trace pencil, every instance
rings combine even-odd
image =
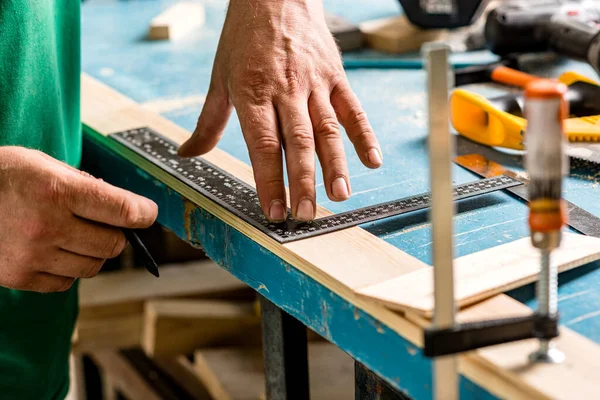
[[[147,270],[149,272],[156,277],[159,277],[159,273],[158,266],[154,259],[136,233],[133,229],[122,228],[125,236],[136,252],[142,259],[143,264]]]

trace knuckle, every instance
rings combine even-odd
[[[332,117],[324,117],[317,125],[316,134],[326,139],[331,138],[336,140],[339,136],[340,131],[338,123],[336,119]]]
[[[276,179],[267,179],[261,182],[260,183],[261,188],[267,189],[267,191],[271,193],[277,191],[283,187],[284,185],[284,180],[275,178]]]
[[[97,275],[100,271],[104,262],[104,260],[100,259],[95,259],[89,262],[89,264],[81,276],[83,278],[91,278]]]
[[[368,124],[368,119],[366,114],[362,108],[355,108],[350,111],[349,118],[350,124],[353,126],[359,127],[363,127],[364,125]]]
[[[24,222],[22,225],[22,231],[26,239],[33,242],[39,241],[43,239],[47,239],[53,235],[53,229],[43,220],[39,218],[35,218]]]
[[[244,83],[245,84],[237,86],[236,90],[239,96],[250,102],[252,104],[260,105],[270,103],[273,91],[273,85],[267,75],[260,71],[247,71],[243,79]]]
[[[108,258],[113,258],[118,256],[123,251],[127,244],[127,240],[123,234],[114,234],[108,242],[108,250],[106,254]]]
[[[64,292],[71,288],[75,280],[74,278],[62,278],[62,280],[56,284],[56,286],[53,291],[60,292]],[[48,290],[51,291],[53,290]]]
[[[333,70],[329,79],[332,88],[336,88],[344,83],[348,82],[347,81],[346,75],[343,66],[341,59],[339,61],[336,65],[334,71]]]
[[[69,193],[67,186],[64,182],[60,177],[55,176],[50,179],[44,184],[40,185],[40,196],[48,200],[53,204],[58,206],[62,206],[68,201]]]
[[[300,187],[312,190],[314,190],[315,180],[314,174],[310,171],[301,171],[296,175],[295,180]]]
[[[345,156],[344,156],[340,154],[333,154],[335,155],[331,155],[327,161],[328,165],[332,168],[332,172],[331,173],[335,174],[337,176],[342,176],[345,174],[345,170],[344,165],[345,167],[346,160]]]
[[[270,154],[277,153],[281,152],[281,145],[279,141],[275,132],[269,131],[264,131],[259,133],[252,143],[252,148],[258,153],[266,153]]]
[[[135,225],[138,221],[139,217],[139,211],[135,204],[127,199],[128,198],[123,198],[119,205],[119,215],[125,226],[131,226]]]
[[[298,150],[312,150],[314,146],[314,139],[313,132],[309,128],[304,125],[296,125],[291,127],[289,136],[288,141],[289,144]]]
[[[362,143],[366,143],[372,139],[373,135],[370,129],[362,129],[356,134],[355,135],[355,141]]]
[[[284,93],[288,95],[292,95],[298,92],[301,86],[301,80],[298,71],[295,67],[286,67],[284,73],[285,71],[285,79],[283,80],[282,87]]]

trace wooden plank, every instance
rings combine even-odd
[[[142,344],[145,351],[149,356],[160,357],[169,355],[188,354],[199,348],[232,345],[259,345],[261,341],[260,319],[254,310],[253,305],[222,301],[192,300],[155,300],[146,303],[145,310]]]
[[[539,258],[539,251],[532,246],[528,237],[459,258],[455,262],[455,297],[459,307],[465,307],[500,293],[528,284],[537,280],[540,267]],[[390,308],[401,311],[405,310],[431,317],[434,303],[433,276],[433,268],[425,268],[361,289],[359,293]],[[553,259],[558,265],[559,273],[587,264],[600,258],[600,239],[572,233],[565,232],[562,246],[553,253]]]
[[[141,313],[133,313],[133,314],[95,319],[79,319],[77,324],[76,331],[77,335],[72,344],[72,351],[76,353],[86,353],[92,351],[104,349],[115,349],[141,346],[142,323],[143,318]]]
[[[80,355],[71,354],[69,358],[69,377],[70,383],[69,390],[64,400],[86,400],[86,393],[85,376],[83,362],[83,357]]]
[[[93,279],[82,280],[80,284],[80,307],[85,315],[87,309],[93,310],[99,316],[101,307],[113,308],[116,304],[124,314],[134,309],[141,311],[143,302],[149,299],[186,296],[221,297],[228,294],[249,290],[245,284],[210,260],[203,260],[192,262],[160,266],[161,277],[157,279],[144,270],[107,272],[100,274]],[[111,315],[115,315],[119,310],[112,310]],[[124,305],[128,305],[128,310],[124,309]]]
[[[197,374],[206,387],[214,400],[256,400],[265,397],[265,382],[262,352],[261,348],[224,348],[196,352],[194,362]],[[309,347],[309,370],[310,392],[311,398],[316,399],[340,400],[353,398],[354,388],[354,363],[352,359],[332,344],[326,343],[311,343]]]
[[[447,30],[434,29],[423,30],[411,24],[405,16],[400,16],[388,17],[364,22],[359,25],[360,29],[363,33],[364,40],[367,46],[377,50],[392,53],[404,53],[419,50],[424,43],[443,40],[447,38],[448,34]]]
[[[423,268],[425,264],[373,235],[359,228],[354,228],[284,245],[279,244],[191,189],[183,186],[175,179],[163,173],[160,169],[106,138],[107,134],[127,129],[149,126],[180,144],[190,136],[188,132],[164,118],[143,109],[133,101],[87,76],[82,76],[82,119],[86,128],[87,137],[112,150],[208,212],[220,219],[340,297],[372,316],[390,329],[418,346],[422,345],[422,326],[386,308],[370,299],[359,296],[356,290]],[[482,386],[492,391],[535,390],[552,397],[543,384],[544,376],[528,377],[521,371],[515,371],[515,380],[509,384],[504,380],[481,382]],[[253,181],[250,167],[219,149],[215,149],[203,157],[253,186]],[[585,378],[591,369],[597,367],[593,362],[574,353],[577,362],[549,366],[559,372],[564,370],[582,377],[581,383],[588,387],[597,387],[597,382]],[[598,351],[598,345],[573,341],[573,335],[568,335],[565,339],[570,346],[560,345],[569,360],[569,352],[575,348],[588,349],[591,355]],[[489,369],[494,376],[499,376],[503,373],[501,364],[496,365],[494,358],[482,351],[473,354],[475,360],[490,363]],[[469,359],[469,364],[473,369],[465,370],[469,378],[474,378],[475,374],[483,371],[481,365],[476,365]],[[482,311],[490,318],[498,316],[498,308],[490,307]],[[570,388],[571,399],[578,396],[577,386],[564,385]],[[330,213],[319,206],[316,213],[321,217]],[[503,305],[509,313],[516,303],[510,302]],[[183,215],[182,226],[190,226],[189,221]],[[511,299],[500,294],[499,299]],[[191,230],[188,239],[192,240]],[[514,354],[518,358],[523,355]]]
[[[153,360],[156,365],[172,379],[192,396],[196,400],[207,400],[211,399],[207,390],[198,377],[195,371],[194,366],[187,358],[186,356],[176,356],[178,357],[154,358]]]
[[[203,25],[205,21],[205,12],[203,4],[197,2],[188,1],[184,2],[179,2],[171,6],[154,18],[151,21],[147,37],[151,40],[176,40],[185,36],[193,30]]]
[[[209,260],[161,266],[161,277],[157,279],[143,270],[120,271],[103,273],[93,279],[81,281],[79,288],[80,309],[75,336],[73,342],[73,350],[79,352],[109,348],[123,348],[141,345],[142,326],[145,300],[151,299],[184,297],[215,298],[233,296],[243,292],[252,291],[245,284]]]
[[[143,378],[128,362],[123,356],[116,351],[112,350],[102,350],[90,354],[93,360],[98,366],[114,386],[117,389],[130,399],[161,400],[161,399]]]
[[[362,48],[363,40],[363,35],[358,26],[352,23],[341,16],[329,13],[325,13],[325,20],[329,30],[335,39],[339,49],[343,52],[357,50]]]

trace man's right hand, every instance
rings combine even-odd
[[[157,205],[152,201],[94,178],[38,151],[17,147],[0,147],[0,286],[16,289],[43,292],[66,291],[77,278],[88,278],[96,275],[106,259],[116,257],[124,248],[127,242],[120,228],[144,228],[150,226],[157,217]]]

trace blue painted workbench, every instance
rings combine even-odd
[[[148,175],[98,148],[94,156],[111,158],[111,170],[104,171],[107,179],[154,198],[160,205],[160,222],[180,235],[201,243],[213,259],[310,327],[323,335],[377,372],[396,387],[419,399],[431,397],[430,364],[413,345],[363,313],[358,319],[352,306],[305,275],[283,264],[281,260],[205,212],[195,210],[192,228],[182,226],[183,203],[178,195],[155,183]],[[91,0],[83,3],[83,67],[84,71],[189,130],[193,129],[209,84],[212,63],[224,15],[224,0],[205,0],[207,24],[179,42],[146,42],[144,38],[150,19],[172,3],[158,0],[121,1]],[[414,68],[414,61],[411,69],[348,69],[350,83],[363,103],[381,143],[384,157],[384,167],[373,171],[362,167],[349,142],[345,141],[353,192],[351,199],[343,203],[335,203],[328,200],[318,174],[318,203],[335,213],[428,191],[428,176],[425,81],[424,72]],[[455,223],[456,256],[461,256],[528,236],[525,205],[503,193],[495,193],[461,204]],[[593,264],[562,275],[559,292],[561,319],[563,324],[600,344],[600,269],[598,264]],[[430,263],[431,234],[425,213],[415,213],[363,227],[367,230],[425,262]],[[396,0],[325,0],[326,8],[355,22],[391,15],[400,11]],[[595,214],[600,214],[599,190],[595,175],[569,178],[565,195],[567,199]],[[234,114],[219,147],[249,164],[249,158]],[[462,398],[489,398],[490,394],[463,378]],[[533,287],[529,286],[509,294],[533,307]],[[453,170],[455,182],[460,183],[477,179],[456,166]],[[349,63],[360,58],[378,56],[372,53],[344,55]],[[581,65],[562,65],[556,69],[576,68],[591,76],[591,70]],[[474,57],[476,62],[494,60],[492,55],[479,52]],[[459,65],[469,60],[463,55],[454,59]],[[507,157],[508,161],[520,163],[517,157]]]

